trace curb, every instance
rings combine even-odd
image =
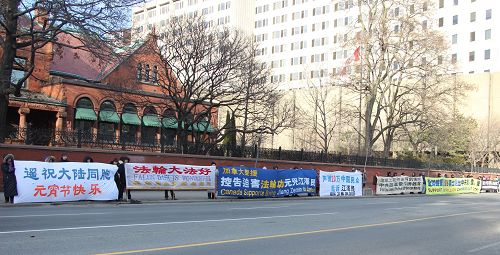
[[[0,208],[9,208],[55,206],[76,206],[111,205],[118,206],[122,205],[159,204],[170,204],[168,203],[177,204],[202,203],[212,203],[235,202],[271,201],[283,201],[306,200],[341,200],[364,199],[388,199],[402,197],[430,197],[429,195],[423,194],[404,194],[402,195],[380,195],[370,196],[348,197],[324,197],[314,196],[310,197],[306,196],[296,197],[270,198],[256,198],[248,199],[244,198],[240,199],[236,198],[221,198],[212,200],[204,199],[178,200],[143,200],[145,201],[134,200],[137,202],[123,201],[75,201],[61,202],[39,203],[6,204],[0,204]],[[451,195],[442,194],[440,195],[432,195],[432,197],[441,196],[457,196],[478,195],[476,194],[465,194]]]

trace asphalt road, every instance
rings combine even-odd
[[[480,194],[482,195],[400,197],[349,199],[298,199],[266,201],[167,203],[133,204],[71,204],[0,208],[0,254],[211,254],[357,254],[378,254],[382,255],[399,254],[500,254],[500,194]]]

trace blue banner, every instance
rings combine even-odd
[[[316,181],[317,175],[315,170],[271,170],[247,167],[242,166],[240,167],[219,167],[219,173],[217,179],[217,191],[219,196],[234,196],[243,198],[280,197],[304,193],[316,193]]]

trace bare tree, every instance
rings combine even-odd
[[[112,1],[82,0],[78,1],[56,0],[47,1],[43,0],[30,1],[26,0],[1,0],[0,5],[0,41],[1,46],[0,91],[0,142],[4,141],[6,129],[6,122],[9,99],[9,95],[13,94],[19,97],[22,85],[35,71],[37,54],[42,52],[44,47],[50,43],[66,47],[86,49],[96,54],[102,53],[106,56],[110,56],[112,46],[121,39],[118,32],[126,26],[130,13],[129,7],[141,1],[138,0],[118,0]],[[77,37],[81,45],[68,44],[57,38],[62,33]],[[12,79],[13,68],[24,71],[24,75],[16,80]],[[16,57],[22,54],[26,61],[16,61]],[[75,30],[75,34],[67,32]]]
[[[304,122],[308,130],[310,130],[316,139],[314,139],[310,142],[314,149],[319,149],[325,152],[330,152],[341,117],[339,113],[342,110],[339,108],[340,104],[337,99],[337,95],[335,92],[335,87],[329,85],[331,83],[321,78],[319,78],[313,82],[314,81],[308,81],[311,83],[305,96],[306,104],[301,110],[306,114],[303,116],[308,116],[308,120]]]
[[[218,108],[231,106],[240,101],[244,93],[237,84],[241,75],[241,71],[250,58],[245,54],[249,44],[244,35],[239,30],[233,30],[223,27],[209,27],[202,16],[184,17],[175,17],[171,19],[164,30],[158,30],[159,37],[157,54],[161,62],[157,64],[163,72],[159,72],[159,84],[167,105],[176,112],[178,121],[177,131],[178,145],[179,149],[186,148],[188,144],[188,130],[193,129],[197,123],[203,122],[207,123]],[[208,136],[205,129],[205,136],[198,137],[204,142],[210,142],[213,136]],[[216,139],[222,140],[220,134]]]
[[[415,124],[425,121],[426,112],[438,104],[450,104],[453,100],[454,92],[464,90],[454,84],[446,83],[448,73],[452,70],[453,66],[445,56],[447,47],[441,34],[431,28],[432,16],[432,6],[429,1],[419,0],[383,0],[370,1],[358,0],[359,18],[352,28],[352,42],[351,47],[360,47],[361,61],[356,63],[356,72],[344,79],[339,79],[338,83],[342,84],[356,93],[361,93],[364,100],[362,117],[364,124],[363,134],[365,155],[371,155],[375,144],[382,139],[384,150],[384,155],[388,156],[394,142],[403,126],[410,124]]]
[[[241,102],[236,104],[234,111],[236,117],[241,120],[241,127],[237,129],[240,134],[240,146],[245,147],[248,142],[247,134],[257,134],[257,136],[252,135],[251,138],[255,144],[259,143],[262,135],[267,134],[273,135],[279,133],[281,129],[289,126],[290,120],[286,113],[292,109],[285,104],[280,106],[279,102],[283,97],[283,93],[277,90],[277,86],[269,81],[270,70],[258,57],[259,53],[261,49],[257,43],[250,39],[246,53],[248,60],[244,65],[241,73],[240,82],[240,90],[243,91],[243,97]],[[285,114],[278,114],[283,111]]]

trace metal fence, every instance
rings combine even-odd
[[[346,155],[339,153],[329,153],[310,151],[282,150],[280,146],[280,149],[261,148],[254,146],[243,147],[239,146],[228,146],[220,144],[188,143],[186,147],[177,146],[174,142],[163,139],[134,139],[119,137],[113,135],[95,134],[91,132],[77,131],[58,131],[42,129],[20,129],[18,130],[11,130],[5,142],[8,143],[66,147],[93,148],[112,150],[139,151],[167,153],[175,153],[232,157],[253,158],[256,160],[262,159],[328,163],[341,164],[394,167],[401,168],[424,169],[434,169],[458,171],[491,172],[500,173],[500,169],[492,168],[470,167],[472,166],[441,163],[426,162],[417,160],[405,159],[398,159],[378,157],[369,157],[354,155]]]

